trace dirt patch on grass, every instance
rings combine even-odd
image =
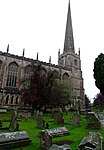
[[[86,129],[93,130],[101,130],[101,128],[100,124],[90,123],[88,123]]]
[[[60,145],[67,144],[69,145],[75,142],[68,140],[60,140],[52,143],[55,144],[62,146]]]

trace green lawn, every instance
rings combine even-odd
[[[81,125],[78,127],[76,127],[72,125],[65,125],[65,127],[69,130],[70,134],[70,135],[62,137],[54,138],[53,137],[53,141],[57,141],[62,140],[64,139],[69,140],[73,142],[70,146],[71,146],[72,150],[76,150],[77,147],[83,138],[83,137],[87,135],[89,131],[92,132],[92,131],[96,132],[100,132],[104,138],[104,131],[102,130],[88,130],[86,129],[87,121],[84,115],[82,115],[81,118]],[[26,122],[25,119],[21,119],[21,121],[19,121],[20,129],[20,131],[24,131],[25,129],[29,135],[32,141],[30,145],[23,147],[14,149],[17,150],[39,150],[40,140],[38,137],[38,132],[39,134],[40,129],[37,129],[36,126],[36,122],[34,118],[29,118]],[[55,124],[52,122],[48,122],[48,121],[52,120],[50,116],[50,114],[46,114],[45,116],[44,114],[44,119],[49,123],[49,128],[53,128],[61,126],[57,124]],[[10,119],[12,114],[12,112],[10,111],[6,114],[0,114],[0,118],[1,120]],[[73,121],[70,118],[70,114],[71,114],[69,111],[68,115],[65,115],[64,113],[64,118],[65,122]],[[3,122],[3,126],[9,126],[9,122]]]

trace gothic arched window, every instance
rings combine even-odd
[[[77,66],[77,60],[75,58],[74,63],[74,65]]]
[[[18,65],[14,62],[12,63],[10,63],[8,67],[8,73],[6,86],[11,87],[16,87],[16,83],[18,70]]]
[[[68,82],[69,76],[67,73],[64,73],[62,78],[63,78],[64,81]]]
[[[11,104],[13,104],[14,95],[13,97],[12,95],[11,100]]]
[[[9,94],[6,98],[6,104],[8,104],[9,98]]]
[[[30,78],[32,74],[32,67],[29,65],[25,67],[25,78]]]
[[[18,95],[16,98],[16,104],[18,104]]]

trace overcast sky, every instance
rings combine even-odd
[[[37,52],[39,52],[39,60],[46,62],[49,62],[49,57],[51,54],[52,63],[57,65],[58,53],[59,47],[62,54],[63,50],[67,15],[68,7],[68,0],[0,0],[0,51],[6,52],[7,45],[9,44],[10,48],[9,53],[21,56],[22,54],[23,48],[25,48],[25,57],[36,59]],[[81,59],[82,69],[84,81],[85,94],[91,99],[100,91],[95,87],[95,82],[93,78],[93,68],[95,59],[99,54],[104,52],[104,0],[70,0],[71,6],[71,10],[73,30],[74,37],[75,49],[76,53],[78,52],[78,48],[80,47],[81,53]]]

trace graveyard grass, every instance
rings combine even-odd
[[[69,130],[70,134],[71,135],[61,137],[53,138],[52,142],[64,140],[69,140],[71,142],[70,147],[73,149],[71,150],[76,150],[77,147],[83,138],[85,136],[89,133],[87,132],[100,132],[104,138],[104,131],[102,130],[90,130],[86,129],[87,124],[88,122],[85,117],[85,115],[81,115],[81,120],[80,124],[82,124],[78,127],[73,126],[75,125],[71,125],[65,124],[64,126]],[[37,129],[36,126],[36,122],[34,118],[32,117],[30,118],[28,118],[27,121],[23,118],[21,120],[17,120],[19,121],[20,129],[18,130],[23,131],[27,131],[27,132],[29,136],[32,141],[30,145],[23,147],[13,149],[16,150],[39,150],[40,142],[40,140],[38,136],[40,131],[41,131],[41,129]],[[3,128],[5,125],[5,127],[9,126],[9,121],[11,117],[12,113],[12,111],[8,111],[10,112],[4,114],[0,114],[0,119],[3,120],[4,120],[3,123]],[[62,126],[58,124],[55,124],[52,120],[50,116],[50,114],[45,114],[44,116],[44,120],[49,123],[49,128],[53,128],[60,127]],[[66,122],[70,122],[68,121],[72,122],[72,120],[68,118],[71,118],[70,115],[72,112],[68,112],[68,115],[64,114],[64,121]],[[2,132],[1,130],[0,132]],[[3,132],[5,132],[4,130]],[[7,130],[6,132],[8,132]]]

